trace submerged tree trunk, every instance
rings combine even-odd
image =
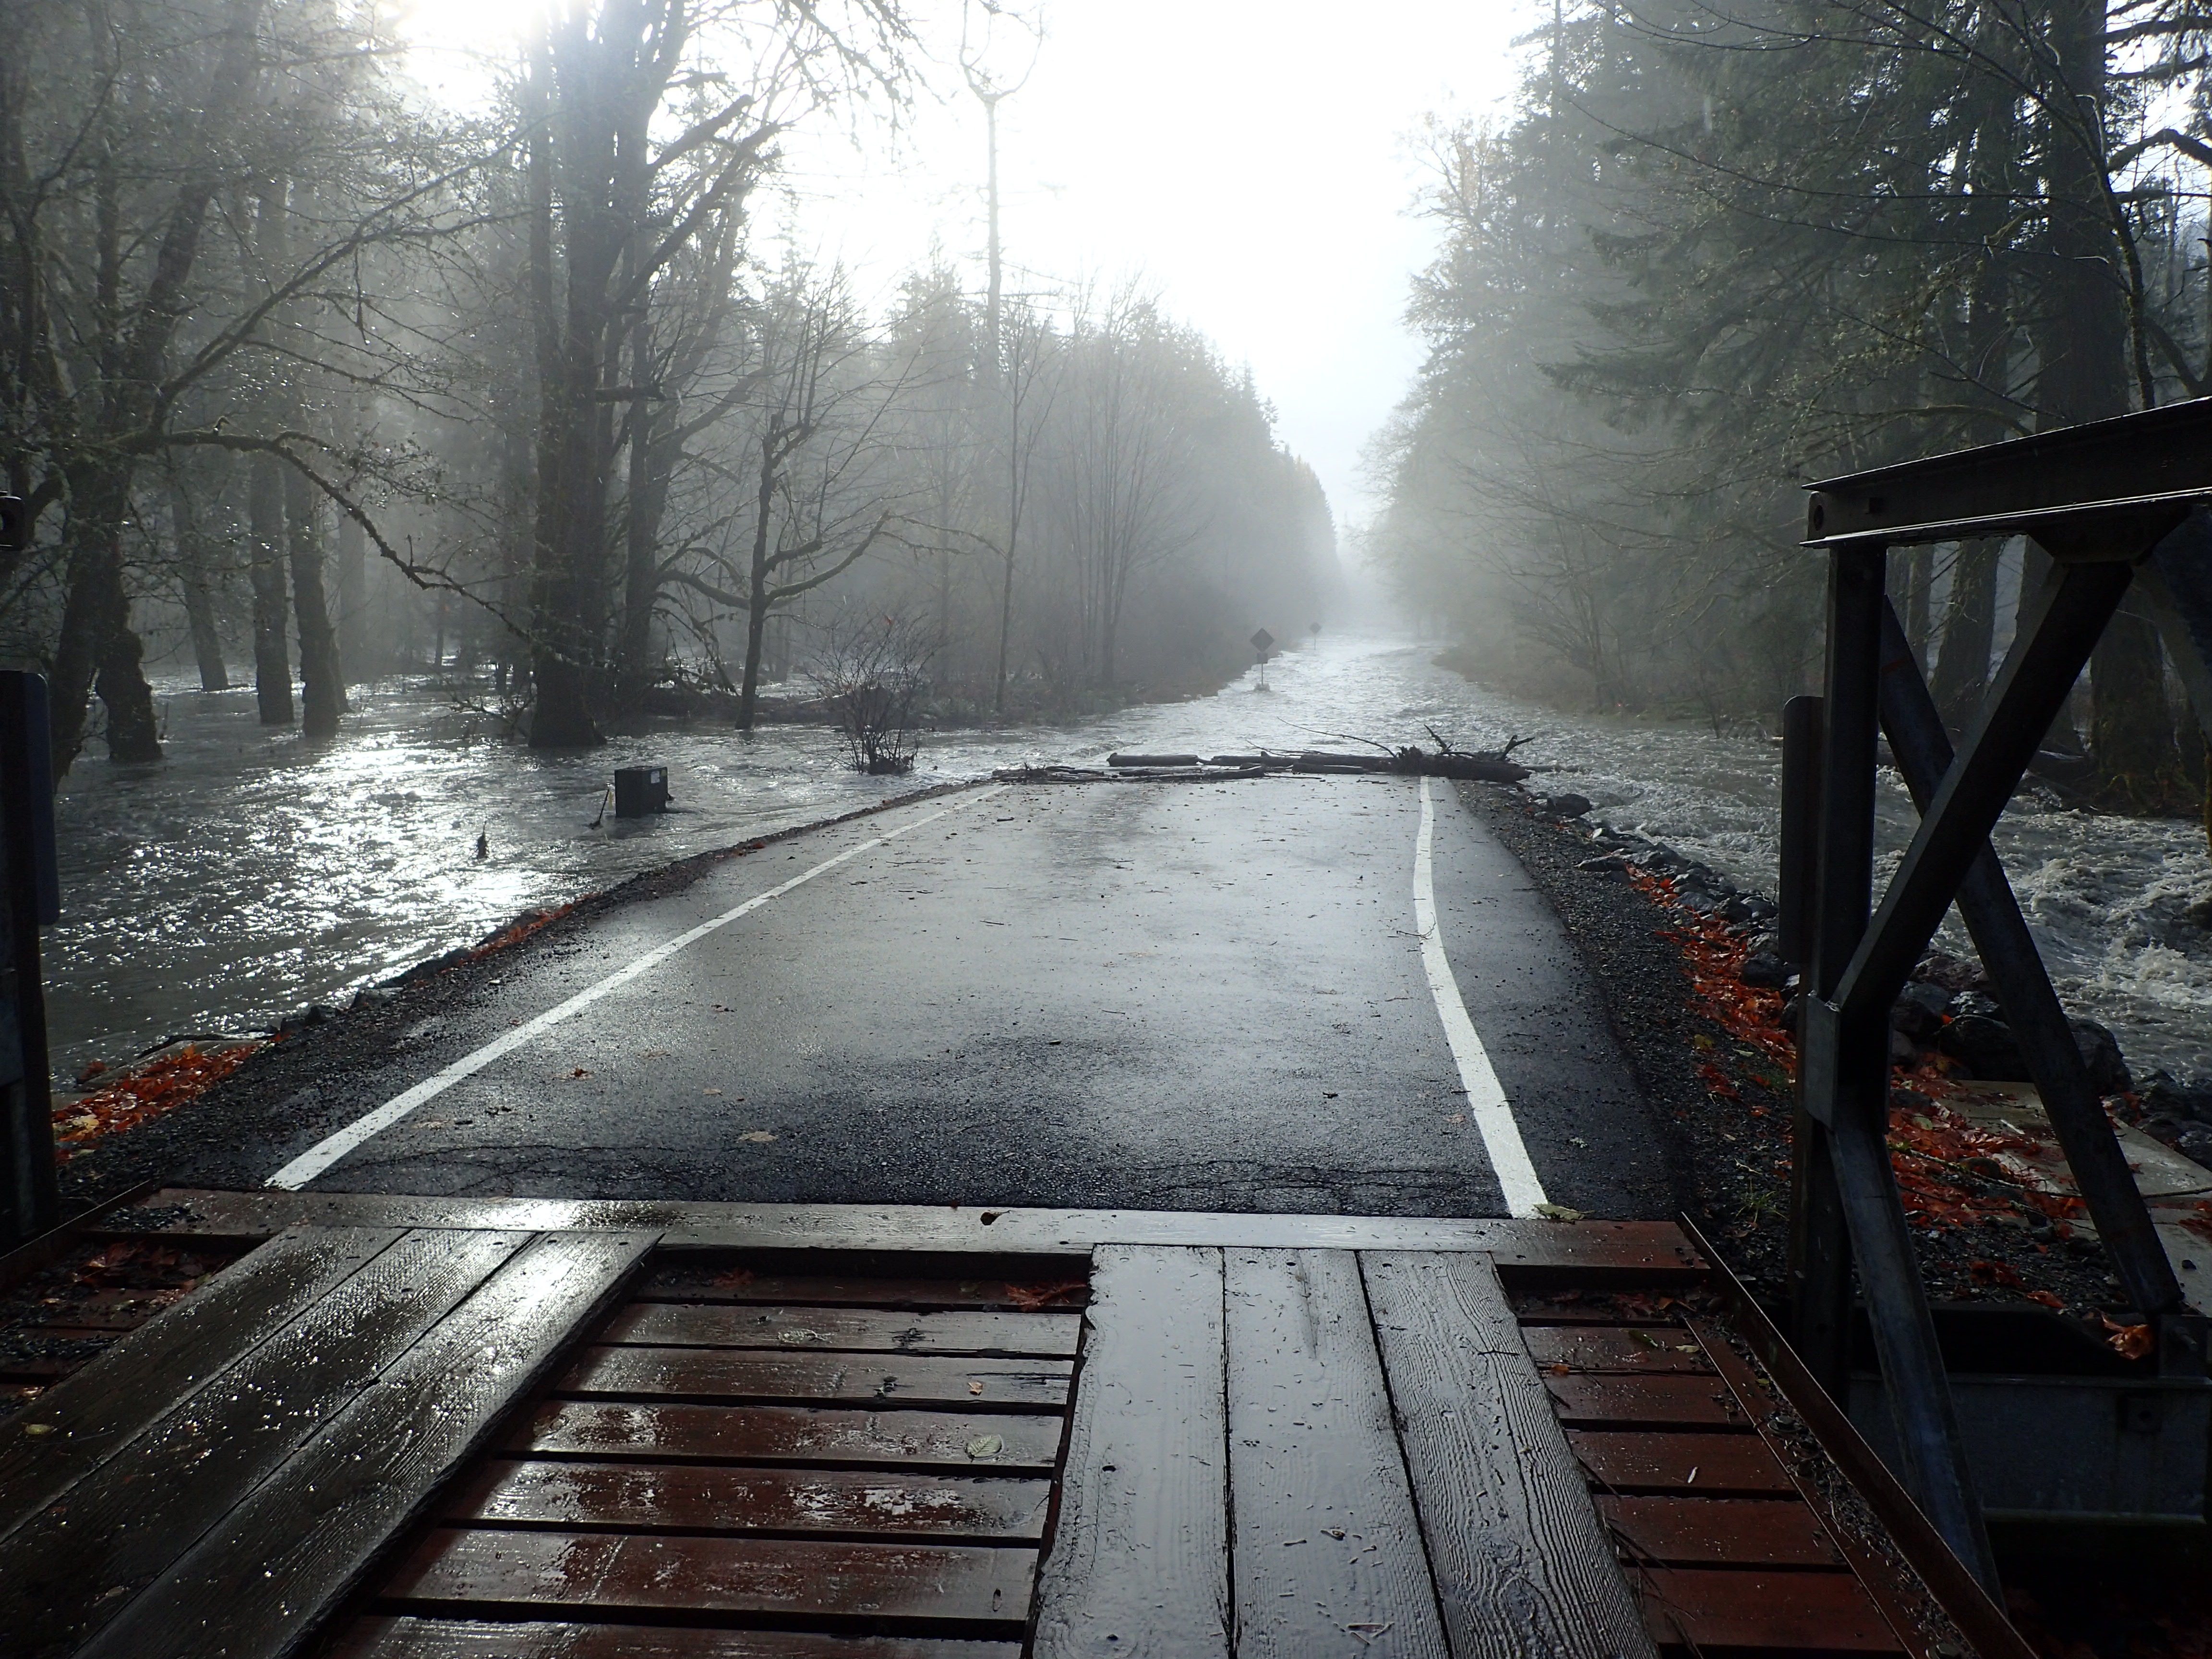
[[[229,682],[212,603],[203,572],[189,568],[182,573],[180,584],[201,690],[205,693],[229,690]]]
[[[141,643],[130,626],[120,534],[127,507],[129,475],[126,463],[95,462],[81,469],[73,482],[66,558],[67,592],[54,661],[52,718],[54,777],[58,782],[82,744],[88,696],[96,692],[107,713],[106,740],[111,760],[125,763],[152,762],[162,756],[150,690],[143,677]]]
[[[199,532],[189,501],[182,488],[172,487],[171,515],[182,602],[185,608],[202,691],[211,692],[230,689],[214,606],[208,568],[206,539]]]
[[[1925,672],[1928,648],[1932,631],[1931,590],[1934,550],[1926,544],[1917,544],[1904,551],[1902,580],[1905,594],[1905,630],[1915,653],[1915,665]]]
[[[738,730],[750,732],[754,726],[765,628],[769,616],[769,585],[771,526],[780,459],[781,425],[773,419],[761,442],[761,457],[757,482],[756,517],[748,569],[746,641],[737,721]]]
[[[284,487],[290,574],[297,624],[302,687],[302,733],[312,740],[335,737],[346,706],[337,638],[328,614],[323,580],[323,562],[317,503],[309,482],[295,469],[285,469]]]
[[[2112,805],[2126,810],[2155,811],[2173,808],[2179,795],[2181,765],[2165,682],[2164,665],[2156,629],[2148,620],[2124,611],[2112,617],[2093,657],[2091,673],[2092,740],[2101,795]]]
[[[994,718],[1003,718],[1006,708],[1012,604],[1015,570],[1015,556],[1011,536],[1003,565],[999,623],[994,708]]]
[[[260,722],[266,726],[289,726],[295,718],[287,633],[287,592],[283,463],[265,453],[253,457],[249,478],[249,535],[256,689]]]
[[[340,663],[352,663],[356,672],[368,673],[376,659],[368,649],[369,633],[366,615],[367,537],[362,526],[349,514],[340,514],[337,535],[337,615],[333,621]]]
[[[2107,0],[2051,0],[2048,41],[2060,85],[2049,121],[2049,272],[2037,390],[2042,424],[2048,428],[2126,414],[2130,404],[2129,295],[2106,194]],[[2160,643],[2153,626],[2123,612],[2109,623],[2092,657],[2092,732],[2100,792],[2113,805],[2140,811],[2171,803],[2180,766]]]
[[[630,405],[629,463],[624,505],[626,537],[622,623],[617,657],[616,702],[619,708],[635,710],[656,678],[653,656],[653,625],[660,588],[659,542],[678,447],[670,428],[675,423],[669,406],[641,397]],[[648,321],[641,315],[632,331],[630,374],[641,389],[650,383],[653,362]]]
[[[1985,690],[1994,635],[1996,587],[2002,544],[1992,538],[1961,543],[1956,556],[1946,610],[1944,629],[1929,690],[1946,723],[1954,732],[1964,729],[1978,708]]]
[[[198,124],[182,152],[182,173],[151,251],[145,289],[134,306],[121,307],[120,185],[103,161],[94,201],[100,264],[95,276],[108,331],[88,358],[99,368],[99,412],[82,459],[68,467],[70,510],[64,545],[65,598],[55,654],[50,719],[52,763],[58,781],[82,748],[89,695],[96,690],[106,709],[109,754],[118,762],[158,760],[161,746],[138,641],[130,626],[120,537],[129,510],[137,455],[118,447],[160,419],[156,400],[171,341],[179,323],[193,308],[188,292],[206,215],[233,136],[237,110],[255,79],[261,0],[229,0],[216,26],[223,43],[210,82],[197,98]],[[61,378],[50,364],[38,372],[54,385]]]

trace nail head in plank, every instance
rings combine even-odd
[[[1558,1375],[1547,1371],[1540,1375],[1561,1421],[1580,1426],[1608,1426],[1637,1424],[1650,1426],[1725,1429],[1733,1426],[1752,1433],[1753,1427],[1726,1385],[1717,1375],[1654,1375],[1646,1376],[1583,1374]]]
[[[390,1227],[288,1231],[211,1277],[198,1291],[122,1339],[0,1428],[0,1532],[47,1503],[227,1365],[277,1331],[402,1236]]]
[[[624,1346],[589,1348],[555,1386],[554,1392],[570,1396],[637,1398],[673,1397],[704,1402],[793,1403],[872,1401],[889,1405],[1060,1408],[1066,1403],[1073,1362],[1066,1359],[972,1358],[936,1355],[872,1355]]]
[[[527,1235],[471,1231],[406,1234],[161,1418],[9,1537],[0,1571],[0,1624],[16,1654],[66,1654],[115,1617],[333,1420],[527,1243]]]
[[[1076,1351],[1081,1316],[1074,1312],[1029,1314],[968,1310],[922,1313],[834,1307],[763,1307],[643,1302],[631,1304],[615,1317],[599,1340],[605,1344],[728,1348],[766,1348],[787,1352],[838,1352],[994,1354],[1053,1357],[1072,1356]]]
[[[1305,1659],[1388,1632],[1390,1652],[1402,1659],[1446,1659],[1448,1647],[1378,1359],[1357,1257],[1346,1251],[1224,1251],[1228,1431],[1238,1659]]]
[[[1650,1656],[1651,1645],[1495,1272],[1485,1258],[1461,1255],[1374,1253],[1361,1257],[1384,1370],[1455,1659],[1480,1655]]]
[[[908,1472],[526,1462],[495,1460],[440,1506],[442,1518],[455,1524],[526,1525],[582,1530],[612,1528],[709,1533],[798,1532],[953,1536],[1035,1542],[1042,1536],[1050,1497],[1049,1481],[1042,1479],[985,1479]]]
[[[763,1632],[543,1621],[498,1621],[387,1616],[362,1619],[334,1650],[329,1659],[1019,1659],[1020,1644],[919,1638],[848,1637],[810,1632]]]
[[[437,1601],[524,1613],[744,1614],[788,1619],[919,1620],[1018,1624],[1028,1615],[1037,1559],[1034,1549],[930,1543],[877,1543],[441,1528],[431,1534],[384,1587],[383,1598],[418,1610]]]
[[[509,1437],[504,1450],[526,1456],[620,1457],[649,1461],[713,1461],[920,1466],[971,1470],[1051,1470],[1057,1462],[1062,1425],[1058,1417],[979,1413],[558,1401],[547,1404]]]
[[[1037,1659],[1153,1653],[1191,1659],[1230,1653],[1222,1258],[1218,1249],[1109,1246],[1096,1252],[1084,1356],[1079,1373],[1059,1517],[1041,1576],[1033,1652]]]
[[[289,1652],[348,1589],[376,1552],[422,1510],[439,1485],[483,1442],[502,1412],[541,1378],[573,1330],[601,1316],[655,1243],[653,1234],[608,1232],[540,1235],[514,1255],[196,1546],[164,1577],[136,1599],[84,1649],[85,1659],[132,1659],[156,1650],[167,1659],[252,1659]]]
[[[1712,1368],[1698,1343],[1681,1325],[1621,1326],[1608,1324],[1522,1324],[1522,1335],[1531,1357],[1540,1369],[1561,1364],[1572,1370],[1596,1373],[1650,1374],[1711,1371]]]
[[[1668,1496],[1622,1496],[1601,1493],[1596,1500],[1601,1516],[1624,1544],[1622,1553],[1631,1560],[1674,1565],[1844,1568],[1847,1565],[1813,1510],[1797,1499],[1741,1499]]]
[[[1646,1433],[1624,1431],[1568,1429],[1565,1433],[1576,1457],[1600,1488],[1613,1491],[1677,1491],[1693,1495],[1794,1495],[1796,1490],[1787,1472],[1756,1434],[1698,1432]]]
[[[1763,1655],[1793,1650],[1824,1654],[1844,1652],[1903,1652],[1905,1649],[1856,1579],[1849,1573],[1739,1571],[1661,1567],[1638,1570],[1638,1594],[1653,1637],[1671,1644],[1689,1644],[1692,1652],[1711,1655],[1747,1650]]]

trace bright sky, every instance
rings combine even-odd
[[[1425,111],[1486,112],[1510,94],[1516,74],[1510,40],[1529,26],[1528,0],[1042,0],[1044,41],[1028,82],[1000,106],[1002,232],[1010,287],[1140,272],[1173,313],[1211,335],[1231,361],[1247,362],[1279,414],[1279,434],[1319,471],[1341,526],[1363,520],[1373,507],[1359,479],[1358,451],[1405,391],[1420,353],[1401,324],[1409,275],[1429,258],[1434,231],[1406,213],[1421,176],[1407,141]],[[787,147],[801,246],[847,262],[881,291],[934,246],[982,271],[984,122],[953,67],[959,0],[936,0],[925,34],[945,57],[937,98],[924,97],[896,147],[880,131],[822,129]],[[465,42],[483,49],[513,30],[532,0],[420,0],[408,33],[426,46]],[[1012,79],[1029,54],[1017,39],[1002,75]]]

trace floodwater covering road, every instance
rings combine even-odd
[[[398,1029],[365,1042],[330,1026],[276,1059],[288,1081],[225,1102],[172,1180],[423,1194],[940,1203],[1404,1214],[1533,1214],[1547,1201],[1608,1216],[1666,1215],[1673,1205],[1657,1136],[1575,950],[1531,880],[1444,783],[1399,777],[1273,777],[1224,782],[978,787],[775,843],[670,894],[604,911],[495,957],[475,994],[376,1011]],[[1444,960],[1431,961],[1414,916],[1425,871]],[[1462,1006],[1479,1036],[1463,1050],[1446,1025]]]
[[[390,684],[356,689],[358,709],[337,742],[313,746],[256,725],[251,691],[206,695],[171,684],[161,689],[170,759],[153,768],[82,761],[66,782],[59,805],[65,919],[47,940],[57,1073],[66,1077],[94,1057],[116,1060],[178,1032],[255,1027],[310,1000],[327,1000],[488,932],[529,906],[558,902],[672,860],[834,814],[921,785],[971,777],[1020,760],[1095,761],[1113,749],[1217,750],[1334,743],[1334,732],[1419,742],[1431,724],[1467,747],[1534,734],[1522,757],[1563,769],[1549,781],[1589,796],[1615,826],[1644,830],[1753,885],[1772,890],[1777,756],[1757,735],[1545,709],[1492,693],[1431,662],[1431,648],[1391,637],[1324,637],[1271,665],[1264,693],[1249,675],[1206,699],[1133,708],[1071,726],[933,736],[912,779],[863,779],[842,769],[832,734],[817,727],[776,727],[745,738],[715,723],[671,726],[585,754],[541,756],[485,734],[487,723],[432,686]],[[1997,840],[2062,992],[2075,1007],[2115,1027],[2133,1064],[2212,1079],[2212,937],[2184,914],[2212,890],[2202,830],[2184,821],[2125,821],[2064,809],[2032,793],[2007,813]],[[667,763],[680,811],[661,819],[589,826],[614,766]],[[1882,793],[1882,838],[1892,858],[1910,832],[1911,807],[1893,779]]]

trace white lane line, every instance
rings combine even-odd
[[[1465,1088],[1470,1111],[1512,1217],[1531,1218],[1547,1202],[1504,1093],[1462,1000],[1441,939],[1434,898],[1432,868],[1434,817],[1431,778],[1423,776],[1420,787],[1421,816],[1416,850],[1414,908],[1425,971]]]
[[[953,805],[857,844],[648,951],[593,984],[395,1097],[309,1149],[268,1178],[267,1187],[298,1191],[370,1139],[389,1128],[432,1099],[668,959],[691,945],[822,874],[863,854],[1001,793],[1010,786],[994,784]]]

